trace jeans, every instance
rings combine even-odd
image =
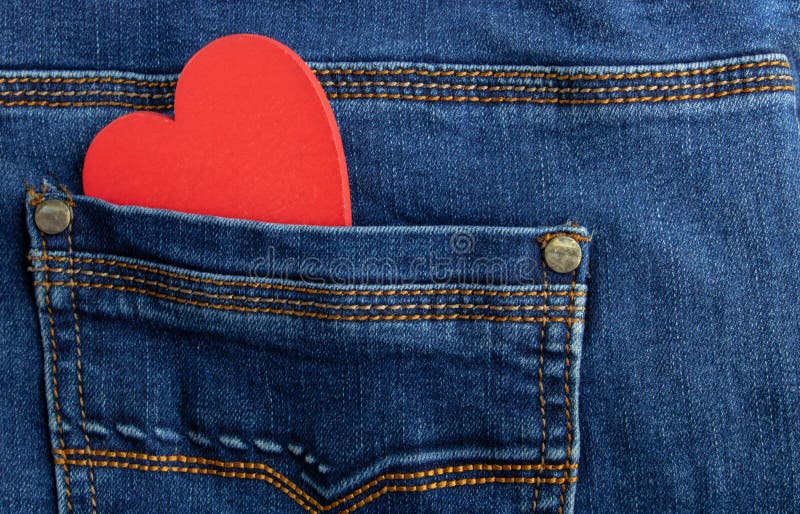
[[[3,241],[0,393],[7,403],[0,413],[0,510],[11,512],[221,512],[798,512],[799,363],[798,255],[798,123],[794,85],[798,42],[798,10],[792,3],[537,3],[503,7],[472,3],[404,6],[383,4],[278,6],[202,2],[104,7],[10,3],[0,31],[0,207]],[[259,32],[286,43],[312,64],[336,112],[348,161],[354,228],[283,226],[113,205],[81,195],[81,161],[93,136],[111,120],[136,108],[171,113],[176,74],[191,54],[215,37],[233,32]],[[543,261],[545,248],[557,236],[577,241],[582,257],[575,271],[558,274]],[[71,205],[72,223],[58,234],[43,234],[33,218],[37,207],[49,199]]]

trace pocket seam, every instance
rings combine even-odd
[[[79,408],[81,419],[81,430],[85,443],[86,450],[91,451],[90,437],[87,428],[87,419],[84,398],[83,375],[82,356],[80,330],[75,289],[74,287],[70,287],[70,301],[72,312],[74,338],[76,353],[77,391],[78,391]],[[92,514],[97,514],[97,496],[93,466],[89,465],[88,470],[91,510]],[[73,252],[73,240],[72,236],[73,228],[73,221],[71,218],[67,230],[67,238],[69,262],[69,270],[74,269]],[[65,186],[60,186],[61,191],[66,195],[68,204],[74,205],[71,193]],[[44,237],[42,241],[44,245]]]
[[[140,294],[177,303],[190,305],[206,309],[225,310],[246,313],[255,313],[283,315],[341,321],[406,321],[429,320],[441,321],[448,320],[481,320],[501,322],[540,322],[546,319],[551,322],[582,321],[582,318],[559,317],[505,316],[482,314],[462,314],[458,313],[438,314],[341,315],[291,309],[280,309],[263,307],[250,307],[232,304],[227,304],[193,300],[157,292],[149,289],[93,282],[57,281],[35,281],[34,286],[51,287],[76,287],[100,289]]]
[[[481,463],[447,466],[407,473],[384,473],[374,478],[362,486],[324,505],[284,475],[263,463],[242,461],[227,461],[180,455],[156,455],[144,453],[109,450],[64,449],[54,451],[57,462],[77,466],[92,466],[116,468],[153,472],[174,472],[196,474],[207,474],[230,478],[262,480],[279,489],[306,510],[313,513],[329,511],[362,495],[382,482],[389,480],[407,480],[452,474],[483,471],[522,472],[534,471],[540,474],[544,472],[577,469],[577,464],[489,464]],[[367,496],[339,513],[349,514],[389,492],[421,492],[425,490],[466,485],[482,485],[486,483],[539,483],[558,484],[577,481],[577,476],[549,477],[535,476],[531,477],[491,476],[449,480],[406,486],[386,486]],[[170,466],[141,464],[134,461],[189,464],[193,466]],[[238,471],[222,471],[213,467],[226,469],[259,470],[267,474]],[[99,457],[118,460],[97,460],[92,457]],[[84,459],[69,459],[77,455]]]
[[[336,296],[398,296],[443,295],[479,296],[508,298],[513,297],[533,297],[544,296],[541,291],[505,291],[465,288],[437,289],[433,288],[416,288],[412,287],[400,289],[357,289],[345,290],[295,286],[284,284],[213,279],[196,277],[181,273],[172,272],[155,267],[140,265],[112,259],[85,257],[73,257],[74,262],[129,269],[163,276],[195,283],[219,286],[244,287],[259,290],[273,290]],[[28,261],[48,261],[63,262],[68,261],[68,257],[51,255],[45,256],[30,255]],[[569,296],[568,291],[550,291],[547,296]],[[562,235],[581,237],[577,241],[588,242],[591,238],[568,233]],[[575,295],[585,295],[584,291],[576,291]]]
[[[50,296],[50,287],[44,287],[46,309],[48,317],[48,331],[50,343],[51,354],[50,358],[52,379],[51,380],[51,386],[53,390],[53,400],[55,411],[55,417],[58,443],[61,450],[65,450],[65,443],[63,433],[63,425],[58,388],[58,346],[56,338],[56,334],[54,316]],[[68,511],[72,513],[71,490],[69,475],[69,468],[67,462],[62,462],[64,488],[65,496],[65,501]],[[47,256],[47,250],[45,234],[40,230],[38,230],[40,235],[43,255]],[[44,271],[45,280],[48,280],[49,274],[46,265]],[[44,194],[44,188],[42,194]]]
[[[563,375],[564,403],[566,434],[566,449],[564,478],[568,477],[568,471],[572,455],[571,454],[573,439],[572,408],[572,403],[570,399],[570,377],[569,377],[571,361],[570,362],[571,341],[573,326],[572,314],[575,303],[575,297],[570,295],[569,310],[570,315],[566,322],[566,330],[564,346],[564,373]],[[566,482],[561,482],[558,513],[561,514],[564,510],[566,495]],[[570,292],[574,292],[576,285],[577,272],[573,271],[572,275]]]
[[[163,282],[148,280],[136,276],[107,273],[71,267],[67,268],[58,268],[48,267],[47,270],[52,273],[63,273],[69,276],[82,275],[90,277],[87,282],[77,282],[74,278],[69,281],[47,281],[52,286],[71,286],[76,285],[88,287],[115,285],[92,281],[95,277],[132,282],[182,294],[222,300],[251,303],[279,304],[335,310],[430,310],[459,309],[472,310],[507,311],[585,310],[584,307],[571,307],[567,305],[521,305],[457,303],[353,304],[331,303],[266,296],[251,296],[231,294],[211,293],[201,290],[178,287]],[[538,296],[543,297],[546,303],[548,296],[572,296],[569,291],[543,291]],[[28,271],[35,272],[45,271],[44,267],[31,267]]]

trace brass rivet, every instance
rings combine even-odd
[[[64,201],[56,199],[48,199],[43,201],[36,207],[34,215],[34,220],[37,227],[43,232],[50,235],[58,234],[64,231],[70,224],[72,217],[72,210]]]
[[[544,248],[544,260],[549,268],[558,273],[568,273],[577,269],[581,262],[582,256],[582,251],[578,242],[574,238],[563,236],[558,236],[551,239]]]

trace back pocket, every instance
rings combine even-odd
[[[535,228],[465,227],[317,227],[283,226],[112,205],[47,185],[27,195],[31,247],[30,258],[41,327],[50,429],[61,512],[162,511],[353,512],[570,511],[578,474],[578,380],[586,291],[587,232],[573,225]],[[575,271],[557,274],[543,263],[543,249],[558,236],[578,243],[581,258]],[[58,234],[48,235],[37,227],[35,209],[50,199],[70,206],[73,221]]]

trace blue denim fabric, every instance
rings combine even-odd
[[[446,7],[385,5],[277,7],[258,4],[179,4],[170,16],[158,6],[8,6],[0,35],[0,209],[6,258],[2,265],[0,412],[0,510],[13,512],[87,512],[127,511],[298,511],[427,512],[532,512],[595,512],[799,512],[800,365],[796,227],[800,224],[796,79],[798,8],[791,2],[646,3],[542,2],[500,8],[467,3]],[[80,196],[80,164],[87,145],[102,125],[134,108],[170,112],[175,74],[188,56],[217,35],[246,30],[282,39],[315,65],[339,121],[350,171],[354,224],[352,230],[285,227],[116,207]],[[51,182],[45,195],[74,196],[73,233],[42,238],[29,219],[45,179]],[[581,240],[585,258],[575,277],[542,272],[541,237],[566,232]]]
[[[419,227],[313,228],[224,220],[136,208],[118,208],[86,197],[71,197],[75,222],[65,233],[48,237],[31,224],[32,261],[44,351],[51,434],[62,510],[121,510],[160,511],[168,509],[283,512],[430,511],[445,501],[452,512],[475,507],[515,511],[571,509],[577,465],[576,412],[586,264],[573,274],[547,273],[541,266],[540,241],[557,233],[586,241],[586,232],[569,226],[538,229]],[[48,186],[43,197],[31,191],[31,210],[44,198],[67,197]],[[193,497],[193,490],[202,483],[206,493]],[[198,483],[193,472],[214,477]],[[188,474],[177,481],[166,473]],[[544,408],[545,429],[538,418]]]

